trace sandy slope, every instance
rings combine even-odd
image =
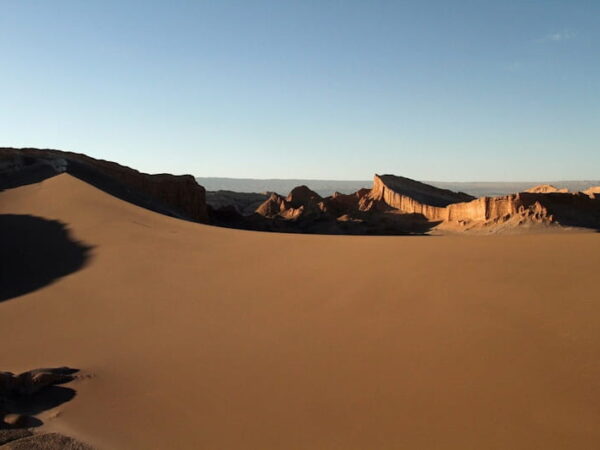
[[[28,294],[0,303],[0,369],[15,371],[66,364],[96,376],[73,386],[78,392],[45,427],[70,432],[101,448],[140,449],[588,449],[600,447],[600,291],[597,279],[600,262],[600,233],[473,237],[388,237],[283,235],[214,228],[165,217],[123,202],[65,174],[37,184],[0,192],[0,214],[29,214],[68,223],[74,238],[94,247],[86,267]]]

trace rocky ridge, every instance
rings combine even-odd
[[[537,186],[525,192],[496,197],[485,197],[475,198],[467,194],[438,188],[403,177],[388,175],[375,175],[372,188],[359,190],[353,194],[335,194],[328,197],[322,197],[305,186],[296,187],[287,197],[274,193],[248,217],[230,216],[228,226],[261,230],[345,234],[408,234],[438,232],[494,232],[521,229],[540,229],[559,226],[593,228],[600,228],[600,189],[592,188],[583,193],[579,192],[572,193],[549,185]]]

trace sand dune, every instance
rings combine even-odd
[[[586,449],[600,446],[600,297],[597,279],[600,265],[600,235],[596,233],[551,233],[538,235],[405,237],[327,236],[260,233],[211,227],[156,214],[111,196],[65,173],[37,183],[0,192],[0,214],[63,225],[69,240],[85,249],[85,260],[23,290],[22,286],[0,304],[1,369],[19,372],[35,367],[72,366],[87,374],[71,386],[77,395],[44,418],[44,430],[64,433],[103,449],[548,449]],[[40,242],[23,255],[5,255],[18,264],[39,256],[50,269],[61,257],[46,254]]]

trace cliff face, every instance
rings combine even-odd
[[[0,148],[0,189],[38,181],[61,172],[67,172],[118,197],[155,211],[199,222],[207,222],[208,218],[204,188],[196,183],[195,179],[190,175],[175,175],[165,174],[149,175],[110,161],[99,160],[80,154],[54,150]]]
[[[467,194],[434,187],[408,178],[391,175],[375,175],[373,185],[370,196],[373,200],[382,200],[389,206],[393,208],[404,210],[408,212],[419,212],[417,211],[410,211],[411,208],[420,208],[417,204],[442,208],[450,204],[461,202],[469,201],[475,198]]]
[[[477,221],[481,222],[497,220],[503,217],[517,215],[536,217],[540,218],[549,216],[548,212],[538,201],[538,196],[529,196],[523,193],[500,197],[482,197],[467,203],[461,203],[450,205],[444,209],[438,218],[447,221]]]
[[[497,197],[474,198],[466,194],[436,188],[407,178],[388,175],[375,176],[372,190],[363,189],[348,195],[337,193],[330,197],[322,198],[305,187],[297,188],[286,198],[275,194],[255,211],[259,217],[287,222],[290,227],[301,222],[303,228],[307,228],[307,221],[312,220],[309,227],[316,232],[332,232],[345,233],[351,228],[358,233],[384,234],[409,233],[437,228],[441,230],[464,231],[488,230],[493,231],[516,228],[557,225],[600,228],[600,197],[593,188],[585,193],[572,193],[550,186],[539,186],[526,192]]]
[[[441,228],[455,228],[466,230],[478,228],[490,228],[540,225],[549,225],[553,223],[553,215],[538,200],[536,196],[529,196],[522,193],[499,197],[482,197],[467,203],[461,203],[450,205],[444,210],[443,215],[438,219],[443,222]]]
[[[462,229],[527,226],[540,225],[559,225],[593,227],[600,226],[600,203],[590,195],[579,193],[570,193],[566,190],[547,185],[536,186],[528,191],[499,197],[483,197],[475,199],[463,193],[454,193],[418,183],[407,182],[405,178],[389,176],[382,177],[375,176],[373,188],[368,196],[371,200],[383,202],[397,213],[404,214],[418,214],[430,221],[440,223],[442,228],[455,228]],[[420,188],[415,192],[410,191],[413,186]],[[443,202],[447,202],[446,207],[437,206]],[[470,197],[470,201],[460,200]]]

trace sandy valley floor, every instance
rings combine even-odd
[[[92,248],[83,268],[0,303],[0,370],[22,371],[37,367],[67,365],[81,369],[85,378],[70,385],[78,395],[42,417],[45,428],[67,432],[103,449],[362,449],[528,449],[600,449],[600,233],[575,233],[479,237],[406,237],[322,236],[257,233],[204,226],[155,214],[114,198],[65,173],[37,184],[0,192],[0,215],[26,215],[42,222],[59,220],[68,227],[71,237]],[[38,258],[52,270],[52,257],[39,237],[22,257],[2,253],[2,258]]]

